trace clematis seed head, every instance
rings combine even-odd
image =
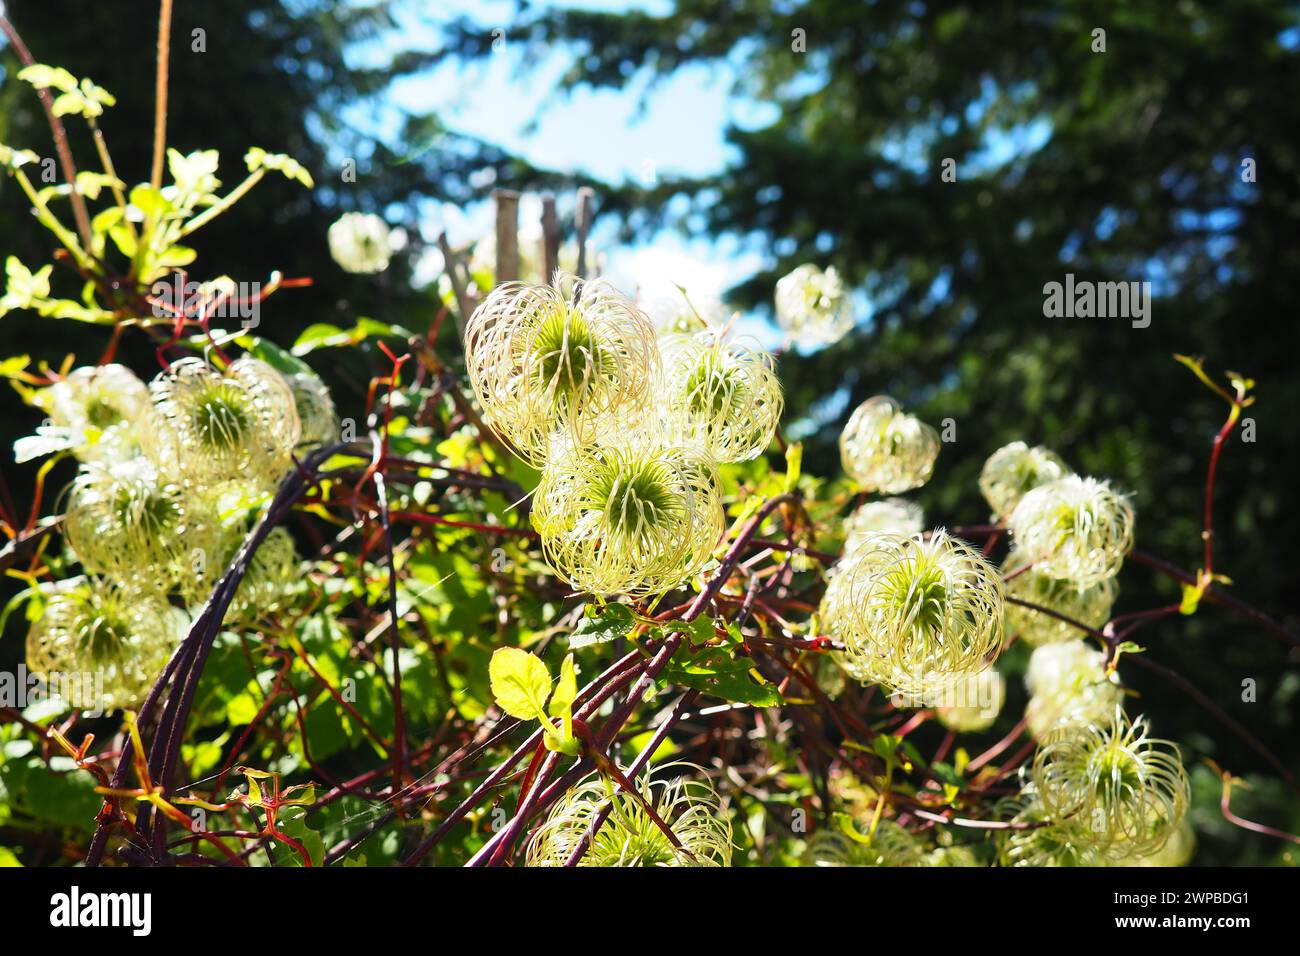
[[[27,639],[27,665],[33,673],[55,685],[54,675],[93,675],[103,695],[102,706],[106,712],[140,703],[188,627],[188,616],[155,593],[142,591],[95,577],[69,578],[45,589],[43,614],[30,627]]]
[[[161,472],[175,474],[202,485],[226,479],[252,480],[269,485],[291,467],[291,455],[302,435],[292,389],[275,369],[259,360],[243,356],[223,372],[196,358],[181,359],[150,383],[154,406],[142,437],[145,452]]]
[[[783,409],[782,387],[774,372],[772,357],[754,343],[725,336],[712,330],[698,333],[663,336],[658,340],[663,358],[662,378],[655,388],[657,413],[651,426],[671,436],[678,444],[698,444],[720,463],[745,461],[757,457],[770,445]]]
[[[861,681],[877,683],[901,695],[922,698],[943,692],[962,679],[988,670],[1003,644],[1003,595],[1001,579],[979,551],[939,529],[928,536],[879,533],[866,536],[844,559],[827,587],[820,609],[821,620],[830,634],[846,646],[837,659],[850,675]]]
[[[558,273],[552,285],[503,284],[492,291],[470,317],[465,330],[465,351],[470,381],[489,425],[534,466],[545,462],[558,435],[561,441],[587,445],[596,438],[602,420],[613,418],[635,419],[650,405],[650,384],[657,376],[661,357],[650,319],[603,279],[586,282]]]
[[[839,443],[843,469],[863,491],[895,494],[923,485],[931,476],[940,445],[938,433],[930,426],[911,415],[904,413],[894,400],[886,396],[874,396],[855,409],[840,437]]]
[[[716,791],[707,782],[684,775],[700,768],[673,762],[641,775],[633,782],[644,801],[675,834],[681,847],[675,846],[638,799],[622,790],[613,789],[598,776],[589,777],[573,788],[552,809],[546,821],[534,832],[526,851],[527,867],[563,867],[603,810],[608,809],[608,815],[595,834],[579,865],[593,867],[729,867],[733,851],[732,826]]]
[[[832,344],[843,338],[853,327],[852,306],[851,301],[837,270],[832,266],[823,271],[813,264],[804,264],[793,270],[777,282],[775,292],[775,311],[778,324],[790,340],[805,346],[816,347]]]
[[[1070,475],[1030,490],[1017,504],[1008,521],[1017,549],[1043,573],[1055,578],[1072,581],[1077,587],[1087,587],[1114,576],[1133,547],[1134,511],[1126,497],[1112,490],[1107,482]]]
[[[1070,474],[1070,470],[1061,458],[1049,449],[1040,446],[1030,447],[1023,441],[1015,441],[998,449],[985,462],[979,480],[979,487],[997,520],[1006,520],[1025,493],[1032,489]]]
[[[638,596],[660,593],[677,585],[704,566],[722,533],[724,518],[714,464],[695,449],[633,441],[622,445],[601,444],[585,448],[569,447],[547,462],[534,498],[531,517],[549,564],[577,588],[596,594],[621,593]]]
[[[1190,801],[1190,784],[1176,744],[1149,737],[1145,717],[1129,721],[1118,706],[1106,721],[1065,726],[1053,732],[1039,748],[1030,774],[1043,805],[1056,823],[1078,834],[1087,834],[1093,848],[1111,859],[1147,855],[1161,850],[1180,827]]]

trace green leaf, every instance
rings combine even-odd
[[[40,755],[30,754],[30,741],[21,740],[5,744],[7,760],[0,762],[0,795],[7,795],[7,801],[13,809],[27,814],[40,823],[87,832],[93,829],[95,816],[104,799],[93,791],[97,781],[90,773],[76,768],[72,760],[64,756],[52,757],[48,767]]]
[[[559,679],[552,695],[548,708],[548,713],[553,717],[561,717],[566,719],[566,729],[568,728],[572,705],[577,696],[577,686],[573,655],[569,653],[564,660],[562,665]]]
[[[215,193],[221,184],[216,175],[219,162],[219,152],[214,149],[194,151],[185,156],[175,149],[168,149],[167,154],[169,171],[175,184],[179,203],[190,206],[208,204],[214,201]]]
[[[803,445],[797,441],[787,446],[785,456],[787,465],[783,491],[787,493],[791,492],[797,487],[801,472]]]
[[[592,616],[593,606],[588,606],[587,615],[569,637],[569,647],[574,650],[593,645],[605,643],[627,635],[635,625],[635,618],[630,608],[623,604],[613,603]]]
[[[783,701],[777,688],[753,671],[752,662],[747,658],[735,654],[727,648],[713,647],[699,652],[679,662],[674,660],[664,671],[662,677],[667,682],[696,689],[723,700],[760,707],[779,706]]]
[[[308,326],[299,336],[292,348],[292,353],[297,356],[305,355],[318,348],[347,346],[354,345],[370,337],[397,337],[408,339],[412,337],[412,332],[400,326],[387,324],[367,317],[360,317],[352,329],[346,330],[328,323],[318,323]]]
[[[39,161],[40,157],[32,151],[24,149],[15,149],[0,142],[0,165],[11,170],[16,170],[25,165]]]
[[[147,184],[141,184],[134,187],[129,194],[130,203],[138,209],[147,219],[155,221],[172,210],[172,205],[160,191]]]
[[[155,264],[158,268],[179,268],[189,265],[194,262],[197,257],[197,251],[193,248],[180,245],[173,245],[160,254]]]
[[[495,651],[489,664],[489,676],[491,691],[498,706],[509,715],[522,719],[541,719],[545,714],[545,703],[550,690],[550,677],[545,665],[539,658],[518,648],[504,647]]]
[[[33,64],[22,69],[16,74],[18,79],[27,82],[39,90],[52,88],[65,92],[75,89],[77,85],[77,79],[68,71],[61,67],[55,67],[44,64]]]
[[[701,616],[688,623],[681,625],[694,645],[704,644],[716,637],[716,624],[710,617]]]
[[[311,860],[313,867],[320,867],[323,863],[326,850],[321,834],[307,823],[307,813],[289,815],[282,819],[279,825],[281,832],[295,840],[303,846]],[[276,849],[277,863],[292,867],[301,867],[305,865],[301,855],[297,850],[290,846],[277,844]]]
[[[249,173],[262,169],[278,171],[288,178],[310,188],[314,186],[314,182],[309,172],[296,160],[284,154],[269,153],[259,147],[252,147],[246,153],[245,160]]]
[[[83,322],[98,324],[113,324],[116,320],[115,314],[99,308],[85,306],[75,300],[63,299],[48,299],[36,305],[38,312],[43,316],[72,319]]]
[[[6,292],[0,303],[0,314],[12,308],[31,308],[35,302],[48,296],[50,292],[51,265],[46,265],[33,273],[15,256],[11,255],[6,258],[5,267],[7,281]]]
[[[314,370],[305,362],[271,342],[256,336],[241,336],[235,341],[253,356],[285,375],[305,374],[315,376]]]
[[[318,348],[348,344],[348,335],[341,327],[328,323],[314,323],[306,328],[298,337],[292,347],[292,353],[296,356],[306,355]]]

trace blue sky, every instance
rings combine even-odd
[[[772,121],[776,108],[731,95],[736,76],[730,66],[686,68],[650,88],[640,79],[624,90],[555,92],[556,80],[572,59],[572,51],[557,49],[551,56],[524,64],[522,43],[511,43],[510,23],[515,4],[498,0],[449,0],[436,5],[437,14],[416,1],[398,11],[402,30],[373,47],[353,51],[356,63],[387,57],[397,49],[437,49],[440,25],[458,14],[468,15],[490,34],[496,27],[504,30],[502,49],[477,63],[450,62],[420,76],[398,81],[388,93],[382,114],[355,118],[381,131],[394,126],[399,111],[436,112],[451,129],[497,144],[547,169],[588,174],[600,180],[649,182],[661,175],[698,175],[716,172],[737,159],[736,152],[724,142],[724,131],[730,123],[750,127]],[[764,266],[764,257],[732,240],[687,240],[668,232],[635,247],[613,247],[607,230],[594,238],[605,254],[605,275],[631,293],[638,288],[658,296],[668,282],[678,283],[714,296]],[[491,211],[487,206],[465,210],[443,206],[430,210],[429,236],[445,228],[454,243],[466,243],[490,231]],[[629,0],[571,0],[563,6],[610,10],[639,9],[662,13],[667,3]],[[763,321],[745,317],[746,331],[771,341],[775,330]],[[540,209],[538,197],[524,197],[520,220],[535,219]]]

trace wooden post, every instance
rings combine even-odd
[[[496,190],[493,194],[496,204],[496,285],[517,280],[519,276],[518,224],[518,214],[519,192],[507,190]]]
[[[543,271],[542,282],[547,283],[552,280],[559,267],[558,259],[560,242],[560,233],[554,195],[547,194],[542,197],[542,212],[541,221],[543,237]]]
[[[444,232],[439,236],[438,243],[444,259],[444,271],[448,277],[451,284],[458,307],[455,318],[460,335],[463,341],[465,325],[469,318],[472,311],[472,304],[469,298],[466,285],[460,274],[457,261]]]
[[[580,278],[587,278],[587,264],[586,243],[590,229],[593,212],[594,192],[590,187],[580,187],[577,192],[577,211],[576,218],[578,253],[577,266],[577,273]]]

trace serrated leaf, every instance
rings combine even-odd
[[[753,671],[752,662],[745,658],[735,655],[728,648],[707,648],[679,662],[675,661],[661,675],[666,682],[693,688],[723,700],[759,707],[779,706],[783,702],[778,689]]]
[[[635,618],[630,608],[622,604],[615,603],[608,605],[594,617],[585,617],[569,637],[569,647],[574,650],[592,645],[605,643],[627,635],[635,625]]]
[[[545,714],[546,700],[551,688],[550,677],[545,665],[539,658],[518,648],[505,647],[495,650],[489,665],[489,678],[491,690],[497,705],[507,714],[522,719],[538,719]]]

